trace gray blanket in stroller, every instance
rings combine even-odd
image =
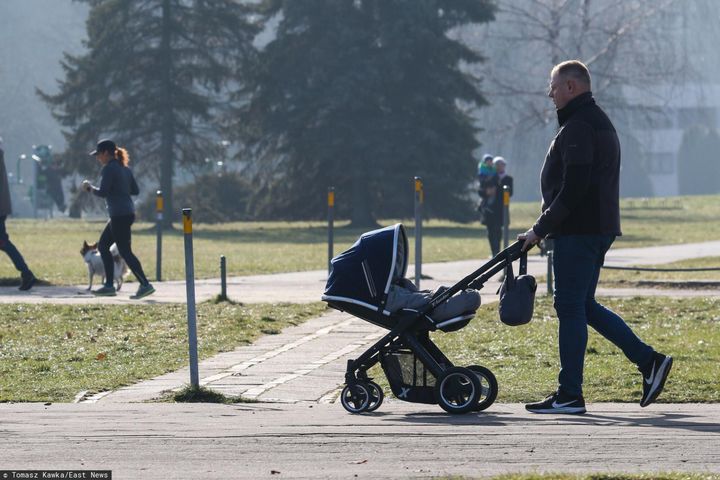
[[[390,288],[386,304],[386,309],[391,312],[394,313],[404,308],[417,309],[424,307],[429,303],[435,292],[430,290],[419,290],[408,278],[401,278],[393,283]],[[472,312],[478,309],[481,303],[479,291],[474,290],[465,290],[455,295],[442,304],[437,306],[429,315],[436,323],[445,320],[456,317],[464,313]],[[437,290],[445,289],[448,287],[441,287]]]

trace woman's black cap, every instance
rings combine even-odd
[[[92,157],[100,153],[106,151],[114,153],[116,149],[116,144],[111,140],[107,139],[103,139],[98,142],[95,150],[89,153]]]

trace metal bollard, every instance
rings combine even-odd
[[[508,185],[503,185],[503,219],[504,239],[504,243],[503,248],[507,249],[509,245],[509,221],[510,217],[509,213],[510,199],[510,191]]]
[[[190,364],[190,377],[191,387],[195,389],[199,388],[197,341],[196,311],[195,296],[194,273],[193,245],[192,238],[192,208],[185,208],[182,210],[183,220],[185,254],[186,286],[188,327],[189,356]]]
[[[227,294],[227,289],[226,266],[226,258],[223,254],[220,258],[220,268],[221,284],[221,288],[220,299],[224,301],[228,299]]]
[[[415,285],[420,289],[420,285],[422,273],[422,207],[424,200],[424,196],[423,183],[421,177],[414,177],[415,189],[414,205],[415,215]]]
[[[162,274],[162,228],[164,204],[163,194],[161,190],[157,190],[156,195],[156,280],[161,282]]]
[[[39,166],[37,161],[33,161],[33,179],[32,196],[33,214],[33,218],[38,219],[38,184],[39,170]]]
[[[554,294],[553,279],[553,251],[549,250],[547,253],[547,294],[552,296]]]
[[[328,216],[328,273],[329,275],[332,267],[331,261],[333,257],[334,247],[334,210],[335,196],[334,187],[329,187],[327,196]]]

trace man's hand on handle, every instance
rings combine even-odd
[[[517,239],[521,241],[524,240],[524,244],[521,251],[526,251],[532,246],[538,243],[542,238],[536,234],[532,228],[531,228],[524,233],[518,235]]]

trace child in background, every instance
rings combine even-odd
[[[478,164],[478,179],[480,183],[480,188],[482,189],[485,182],[496,175],[497,173],[493,163],[493,156],[489,154],[485,154],[482,160]]]

